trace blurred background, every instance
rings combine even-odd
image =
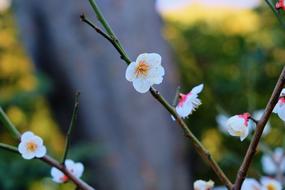
[[[22,132],[29,130],[44,138],[49,154],[60,159],[63,153],[65,134],[71,118],[75,91],[81,91],[79,121],[72,137],[72,146],[69,157],[74,160],[83,162],[85,166],[84,179],[98,189],[132,190],[155,190],[192,189],[192,181],[198,179],[213,179],[219,186],[219,181],[211,170],[196,154],[188,141],[166,111],[148,94],[141,95],[134,91],[131,84],[125,80],[124,75],[126,67],[112,46],[88,26],[80,22],[79,15],[84,13],[98,24],[87,1],[74,1],[0,0],[0,104],[17,127]],[[233,180],[250,140],[240,142],[238,138],[229,137],[223,130],[223,119],[230,115],[246,112],[252,113],[265,107],[285,60],[285,37],[279,23],[265,2],[256,0],[229,1],[225,0],[145,0],[141,1],[125,0],[98,0],[98,3],[132,59],[142,52],[156,52],[162,55],[166,73],[163,84],[157,87],[171,103],[178,85],[182,85],[182,92],[189,92],[194,85],[205,83],[205,88],[201,95],[203,104],[187,121],[193,131],[221,165],[227,175]],[[25,161],[18,156],[4,151],[0,151],[0,190],[38,190],[75,189],[72,184],[57,185],[51,181],[49,167],[38,161]],[[285,146],[283,134],[284,124],[274,115],[270,120],[271,127],[261,140],[269,147]],[[263,175],[261,168],[259,151],[248,176],[257,177]],[[1,126],[0,131],[0,142],[17,145]]]

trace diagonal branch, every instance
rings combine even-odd
[[[66,169],[64,165],[61,164],[57,161],[51,157],[49,156],[45,156],[41,158],[38,159],[40,160],[51,166],[56,168],[63,172],[79,189],[84,190],[95,190],[95,189],[87,184],[87,183],[80,179],[74,176],[71,172]],[[19,154],[18,150],[16,147],[2,143],[0,143],[0,149],[6,150],[11,152]]]
[[[257,148],[259,142],[263,132],[265,126],[275,106],[278,101],[280,94],[285,83],[285,66],[284,66],[276,85],[270,99],[269,100],[266,107],[262,117],[260,117],[262,118],[258,121],[255,133],[251,142],[248,148],[245,156],[241,166],[240,165],[239,171],[236,178],[235,184],[233,189],[235,190],[239,190],[246,176],[248,170],[253,158]]]
[[[151,87],[150,92],[155,99],[174,117],[179,125],[183,130],[186,136],[189,138],[198,154],[203,158],[205,162],[209,164],[221,181],[223,183],[230,189],[232,188],[232,184],[217,163],[212,157],[208,150],[207,150],[195,136],[191,131],[187,125],[179,116],[176,112],[175,110],[155,88]],[[111,35],[111,42],[108,37],[107,39],[101,32],[96,31],[110,42],[117,50],[121,56],[122,59],[125,60],[126,64],[128,64],[131,62],[130,59],[117,38],[116,37],[107,21],[104,18],[95,0],[89,0],[90,3],[98,19],[101,23],[104,28],[107,32],[110,37]],[[91,27],[95,28],[92,25],[91,26]],[[86,23],[88,24],[90,25],[90,23]]]

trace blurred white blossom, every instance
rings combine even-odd
[[[82,175],[84,171],[84,167],[82,163],[78,162],[79,163],[75,163],[74,161],[67,159],[64,164],[65,164],[66,169],[72,173],[75,177],[80,178]],[[52,166],[51,171],[52,180],[57,183],[64,183],[68,181],[69,180],[68,176],[67,176],[59,170],[57,168],[53,167]]]
[[[282,186],[280,182],[272,178],[266,177],[262,177],[261,180],[262,189],[260,190],[282,190]]]
[[[12,1],[10,0],[0,0],[0,13],[5,11],[10,8]]]
[[[201,180],[196,180],[194,183],[194,190],[209,190],[213,188],[214,186],[214,182],[211,180],[207,181]]]
[[[29,131],[24,133],[21,136],[21,140],[19,145],[18,146],[18,150],[21,154],[24,159],[28,159],[39,158],[43,157],[46,153],[47,152],[46,148],[43,144],[43,140],[39,137],[33,134],[33,133]]]
[[[279,169],[283,174],[285,171],[285,158],[284,151],[281,147],[277,147],[274,151],[272,155],[268,154],[264,154],[261,159],[262,166],[263,170],[266,174],[273,175],[277,173]]]
[[[285,94],[285,89],[283,89],[281,93],[280,97],[276,105],[273,110],[273,113],[276,113],[279,117],[281,119],[284,121],[285,121],[285,96],[284,98]]]

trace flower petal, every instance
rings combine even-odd
[[[46,155],[47,150],[45,146],[43,146],[39,147],[39,148],[35,154],[36,157],[39,158],[40,158]]]
[[[146,62],[152,67],[161,65],[161,56],[159,54],[155,53],[147,53],[145,57],[144,57]]]
[[[145,93],[150,89],[151,85],[149,81],[144,79],[138,78],[140,79],[136,79],[133,81],[133,85],[136,91],[138,91],[140,93]]]
[[[25,141],[29,140],[35,136],[34,133],[30,132],[32,131],[28,131],[24,133],[21,135],[21,141]]]
[[[199,94],[203,89],[204,85],[202,84],[199,85],[195,87],[191,90],[191,93],[195,94]]]
[[[133,81],[136,77],[135,71],[137,63],[135,62],[133,62],[129,64],[126,70],[125,76],[128,81]]]

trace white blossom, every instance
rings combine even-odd
[[[282,186],[280,182],[272,178],[266,177],[262,177],[261,179],[262,189],[260,190],[282,190]]]
[[[276,113],[280,118],[281,119],[284,121],[285,121],[285,96],[284,98],[285,94],[285,89],[282,90],[282,91],[279,99],[273,110],[273,113]]]
[[[237,115],[233,116],[228,119],[226,123],[227,129],[230,135],[240,137],[241,142],[242,141],[248,136],[249,132],[250,124],[251,126],[252,122],[250,119],[250,114],[248,113],[243,113],[245,114]]]
[[[246,178],[243,183],[241,189],[242,190],[261,190],[261,186],[259,182],[256,180],[252,178]]]
[[[47,152],[46,148],[43,144],[43,140],[39,137],[33,134],[33,133],[29,131],[24,133],[21,136],[21,140],[19,145],[18,146],[18,150],[21,154],[24,159],[28,159],[39,158],[43,157],[46,153]]]
[[[82,163],[75,163],[74,161],[67,159],[64,164],[65,164],[66,169],[72,173],[75,177],[80,178],[82,176],[84,169],[84,167]],[[52,166],[51,171],[52,180],[57,183],[64,183],[68,181],[69,180],[68,176],[67,176],[59,170],[57,168],[53,167]]]
[[[211,180],[207,181],[201,180],[196,180],[194,183],[194,190],[211,190],[214,186],[214,182]]]
[[[5,11],[10,8],[11,4],[11,0],[0,0],[0,13]]]
[[[262,166],[263,170],[266,174],[272,175],[276,174],[280,169],[280,172],[284,173],[285,171],[285,159],[284,150],[280,147],[279,147],[275,149],[272,155],[270,154],[264,154],[261,159]]]
[[[202,84],[201,84],[192,89],[188,94],[184,94],[180,93],[180,97],[178,103],[176,107],[176,111],[180,117],[185,118],[190,115],[194,111],[201,105],[201,100],[198,98],[198,94],[203,90],[204,85]]]
[[[143,53],[145,54],[140,54],[137,58],[135,62],[130,63],[126,71],[125,76],[128,81],[132,82],[135,89],[137,91],[141,93],[145,93],[149,90],[151,86],[155,84],[159,84],[163,81],[163,77],[165,73],[164,69],[161,65],[161,57],[159,54],[155,53]]]

